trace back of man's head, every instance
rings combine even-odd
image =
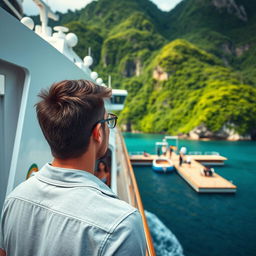
[[[38,120],[44,135],[50,146],[53,156],[59,158],[63,159],[79,157],[81,155],[87,150],[92,130],[95,124],[100,120],[104,118],[105,109],[104,106],[104,98],[109,98],[111,95],[111,89],[101,86],[99,86],[87,80],[65,80],[52,85],[49,90],[42,90],[38,96],[42,99],[41,101],[36,104],[36,108]]]

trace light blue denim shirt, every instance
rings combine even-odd
[[[134,208],[125,202],[118,199],[114,193],[103,183],[99,179],[88,172],[77,170],[58,168],[46,164],[36,175],[19,185],[7,198],[4,205],[2,213],[0,231],[0,248],[6,249],[7,255],[14,256],[82,256],[98,255],[131,255],[135,256],[145,255],[146,251],[146,243],[140,213]]]

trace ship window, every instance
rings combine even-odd
[[[111,97],[111,103],[114,104],[124,104],[124,103],[126,96],[116,95],[115,95]]]

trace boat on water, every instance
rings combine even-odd
[[[153,160],[152,165],[152,169],[156,172],[162,172],[166,173],[173,172],[175,169],[174,165],[170,159],[164,158],[157,158]]]
[[[1,36],[0,49],[0,161],[0,211],[6,196],[19,184],[31,176],[35,172],[52,159],[50,149],[44,138],[37,121],[34,106],[38,100],[37,95],[42,88],[46,88],[55,82],[67,79],[84,79],[93,81],[99,85],[106,86],[96,72],[89,69],[93,61],[92,56],[87,56],[82,60],[73,49],[78,39],[74,33],[68,33],[68,29],[64,27],[54,27],[54,31],[48,25],[48,18],[58,18],[42,0],[34,0],[40,10],[42,24],[34,26],[33,21],[29,18],[23,18],[22,23],[0,7],[0,32]],[[146,238],[148,255],[155,255],[154,249],[137,184],[121,132],[116,128],[110,131],[109,146],[105,159],[111,172],[111,189],[121,199],[138,208],[141,214]],[[105,107],[108,112],[122,109],[127,92],[123,90],[113,90],[113,95],[111,99],[105,101]]]
[[[175,169],[173,162],[171,160],[171,155],[174,149],[177,150],[178,148],[178,137],[176,136],[165,136],[162,141],[158,142],[155,143],[156,152],[157,154],[157,158],[153,159],[152,164],[152,169],[157,172],[165,172],[163,173],[169,172],[173,172]],[[175,143],[169,144],[167,140],[175,140]],[[173,145],[171,144],[175,144],[175,146]]]

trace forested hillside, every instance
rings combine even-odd
[[[251,138],[256,139],[256,2],[249,0],[184,0],[174,9],[169,12],[162,12],[151,2],[147,0],[99,0],[91,3],[82,10],[61,15],[61,23],[77,34],[79,38],[79,42],[75,49],[82,58],[87,54],[88,47],[92,47],[92,54],[95,60],[93,68],[107,81],[107,76],[112,75],[113,87],[127,89],[129,93],[124,109],[120,115],[121,128],[135,131],[181,134],[196,138],[205,137],[212,137],[228,139]]]

